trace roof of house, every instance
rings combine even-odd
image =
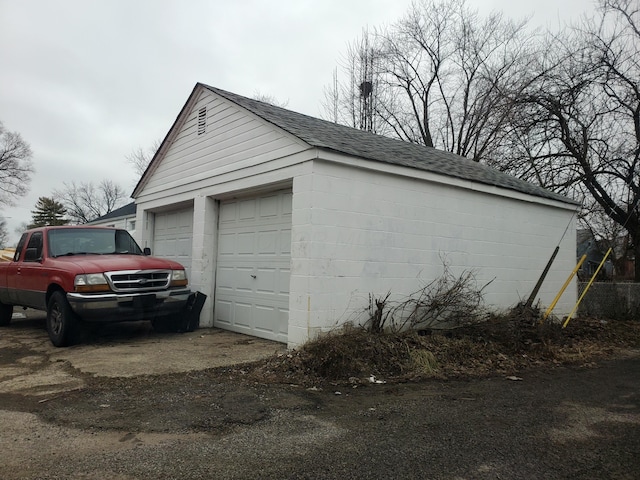
[[[365,159],[413,168],[447,176],[508,189],[514,191],[566,203],[579,205],[571,199],[455,154],[429,147],[383,136],[312,117],[200,83],[195,86],[201,86],[238,105],[316,148],[337,152]]]
[[[121,217],[132,216],[136,214],[136,205],[134,201],[124,206],[114,210],[102,216],[95,219],[88,223],[90,224],[95,222],[104,221]]]

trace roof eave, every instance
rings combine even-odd
[[[166,153],[173,138],[185,121],[187,114],[195,100],[199,91],[203,89],[204,85],[198,82],[194,87],[191,93],[161,143],[143,174],[136,185],[131,195],[131,198],[137,198],[148,182],[149,179],[156,169],[162,158]]]

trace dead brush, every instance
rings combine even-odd
[[[466,329],[470,334],[474,332],[502,345],[513,352],[530,352],[535,350],[539,353],[552,355],[550,347],[562,341],[562,331],[560,322],[548,321],[542,322],[542,312],[539,304],[531,307],[526,306],[524,302],[520,302],[507,311],[500,313],[494,312],[490,315],[485,323]]]
[[[434,375],[438,370],[438,363],[434,354],[430,351],[426,349],[414,349],[409,351],[409,356],[413,370],[418,373],[424,375]]]
[[[399,302],[390,300],[391,292],[379,298],[370,293],[368,312],[369,318],[364,325],[367,330],[373,333],[379,333],[387,330],[393,332],[456,328],[480,322],[486,318],[484,303],[483,291],[490,282],[479,289],[474,270],[465,270],[458,276],[454,275],[445,261],[443,274],[417,291],[409,295]]]
[[[557,323],[542,327],[541,333],[526,334],[521,328],[515,343],[513,327],[505,325],[514,318],[504,314],[492,317],[485,322],[449,331],[435,331],[429,335],[421,335],[412,331],[372,333],[362,328],[348,325],[317,338],[286,354],[278,354],[252,367],[243,366],[241,378],[249,378],[256,382],[275,381],[282,383],[315,386],[326,384],[369,384],[371,375],[388,382],[416,381],[423,379],[513,374],[532,367],[563,364],[587,364],[629,349],[640,347],[640,322],[604,322],[588,318],[573,322],[563,331]],[[533,317],[529,317],[527,329],[533,328]]]
[[[426,375],[432,374],[438,369],[435,357],[429,350],[429,344],[426,338],[410,332],[400,333],[373,333],[358,327],[347,326],[344,328],[333,331],[303,345],[296,353],[296,364],[305,374],[315,378],[332,381],[348,379],[356,379],[366,382],[372,374],[377,377],[396,377],[415,374]]]

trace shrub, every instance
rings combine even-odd
[[[384,297],[376,297],[373,293],[369,295],[368,319],[364,325],[367,330],[373,333],[378,333],[388,330],[394,332],[409,330],[417,331],[434,329],[455,328],[472,324],[482,321],[488,316],[484,306],[483,290],[488,284],[479,289],[474,271],[468,270],[463,271],[459,276],[455,276],[445,261],[443,274],[439,277],[404,299],[400,301],[390,301],[391,293],[387,293]]]

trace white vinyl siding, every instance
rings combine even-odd
[[[146,196],[196,183],[200,184],[219,175],[266,163],[271,160],[285,157],[307,150],[309,147],[298,140],[275,129],[263,121],[249,114],[238,107],[206,91],[200,94],[185,123],[171,143],[166,155],[143,190]],[[198,125],[199,111],[206,106],[206,132],[198,136]]]
[[[110,218],[106,220],[102,221],[97,221],[89,222],[88,225],[95,226],[113,227],[116,228],[128,230],[132,235],[135,231],[135,215],[130,217],[126,217]]]

